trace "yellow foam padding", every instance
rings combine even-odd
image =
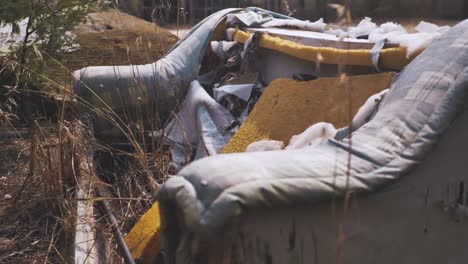
[[[265,91],[246,120],[225,147],[221,153],[243,152],[250,143],[265,139],[279,140],[288,145],[290,138],[294,135],[301,133],[310,126],[318,122],[328,122],[339,128],[349,125],[351,119],[370,96],[389,87],[394,74],[390,73],[375,74],[343,77],[320,78],[316,80],[305,82],[301,82],[288,79],[279,79],[272,82]]]
[[[373,66],[370,54],[370,50],[362,49],[340,49],[328,47],[317,47],[300,44],[293,41],[283,39],[265,34],[263,34],[259,42],[259,46],[268,49],[280,52],[300,59],[327,64],[339,64],[361,66]],[[415,58],[420,52],[408,58],[406,55],[406,48],[402,47],[395,47],[391,48],[385,48],[381,50],[379,58],[379,67],[386,69],[391,69],[400,70]],[[237,29],[234,38],[238,42],[245,43],[252,34]]]
[[[131,252],[134,259],[138,260],[138,263],[156,263],[156,258],[161,248],[160,223],[159,205],[156,201],[151,208],[142,216],[129,233],[125,238],[125,240]]]

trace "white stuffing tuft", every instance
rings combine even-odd
[[[313,125],[306,129],[302,134],[296,135],[292,137],[289,144],[285,149],[288,150],[298,149],[319,144],[320,143],[334,137],[337,131],[333,125],[329,123],[324,122],[320,122]]]
[[[388,89],[386,89],[381,92],[373,95],[368,98],[364,104],[359,109],[357,113],[354,117],[352,121],[352,126],[353,130],[354,130],[360,127],[370,120],[369,119],[375,111],[382,100],[388,91]]]
[[[390,22],[384,23],[377,29],[371,32],[369,36],[369,41],[373,42],[377,42],[384,38],[388,41],[392,43],[396,43],[403,47],[407,47],[407,57],[411,56],[417,52],[428,47],[432,41],[438,38],[443,34],[447,32],[451,28],[447,26],[440,27],[434,24],[422,21],[414,28],[419,32],[417,33],[409,34],[401,25]]]
[[[320,32],[324,32],[326,30],[327,24],[323,22],[323,18],[320,18],[320,19],[314,22],[306,21],[302,20],[286,19],[273,19],[262,24],[261,26],[265,28],[270,27],[292,27],[304,30]]]
[[[364,19],[360,21],[360,22],[356,27],[350,28],[349,33],[350,36],[354,38],[356,38],[360,36],[370,35],[371,33],[372,32],[378,28],[378,26],[370,20],[372,19],[368,17],[365,17]]]
[[[230,50],[237,42],[233,41],[211,41],[210,45],[212,51],[218,58],[223,59],[226,57],[226,52]]]
[[[280,141],[264,139],[259,141],[249,144],[246,149],[246,152],[256,152],[265,151],[280,150],[284,148],[284,143],[281,141]]]
[[[234,28],[230,28],[226,30],[226,37],[227,41],[233,41],[234,39],[234,35],[236,31],[236,29]]]

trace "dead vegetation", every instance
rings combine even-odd
[[[83,188],[80,178],[86,178],[86,183],[89,187],[86,200],[95,204],[103,200],[107,200],[124,235],[151,205],[153,193],[168,176],[170,171],[169,158],[165,150],[158,146],[146,147],[140,139],[144,138],[143,132],[129,127],[121,128],[130,143],[123,147],[105,146],[95,141],[91,128],[86,125],[86,118],[76,111],[74,103],[67,97],[63,97],[63,91],[68,91],[72,71],[90,65],[118,65],[151,63],[162,57],[178,38],[153,24],[114,10],[104,12],[92,14],[86,23],[76,28],[77,42],[81,45],[79,50],[65,54],[46,70],[48,79],[40,93],[60,98],[54,105],[57,110],[54,118],[39,118],[30,123],[23,123],[19,120],[14,120],[14,128],[7,118],[1,124],[0,143],[3,147],[0,151],[0,263],[64,263],[72,260],[77,204],[77,191]],[[122,259],[105,213],[95,209],[93,228],[99,243],[99,255],[109,263],[119,263]],[[111,123],[120,126],[110,114]]]
[[[46,131],[38,125],[32,129],[30,137],[12,140],[7,138],[2,140],[9,152],[2,151],[3,164],[2,169],[2,186],[0,193],[2,198],[0,211],[1,215],[0,235],[3,239],[4,250],[0,250],[0,262],[5,263],[33,263],[37,261],[46,262],[62,262],[66,260],[67,252],[66,243],[59,243],[70,239],[73,225],[73,203],[67,200],[73,191],[73,179],[71,175],[74,170],[74,136],[70,130],[59,138],[56,133]],[[65,126],[60,129],[65,132]]]
[[[61,120],[58,124],[42,125],[36,122],[29,132],[27,137],[18,138],[13,135],[0,139],[4,147],[0,153],[1,162],[0,175],[0,263],[62,263],[70,260],[73,255],[72,247],[76,220],[76,205],[78,201],[77,191],[85,187],[84,178],[89,189],[87,200],[96,202],[104,200],[108,201],[123,233],[128,232],[141,215],[151,206],[153,193],[159,184],[167,178],[170,169],[168,156],[162,149],[149,153],[136,153],[130,150],[115,149],[97,144],[88,128],[77,119],[72,122]],[[109,225],[104,213],[95,209],[94,214],[97,220],[93,225],[96,236],[100,237],[100,254],[110,262],[120,262],[121,257]],[[147,183],[149,179],[154,181],[153,185]],[[100,164],[92,167],[87,164]]]

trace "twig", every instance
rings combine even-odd
[[[53,245],[54,239],[55,234],[57,226],[58,226],[58,221],[56,221],[56,223],[53,229],[50,241],[47,252],[45,260],[44,259],[44,264],[47,264],[48,262],[48,258],[49,254],[51,251]]]
[[[36,134],[38,127],[36,126],[38,122],[36,122],[34,127],[33,127],[31,143],[31,155],[29,167],[29,172],[27,176],[19,190],[15,197],[15,202],[18,200],[21,194],[24,190],[27,184],[34,174],[35,167],[35,163],[34,152],[35,152],[34,148],[36,148],[37,144],[38,144]]]

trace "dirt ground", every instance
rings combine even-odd
[[[43,192],[43,180],[35,175],[30,175],[30,145],[27,140],[19,138],[0,138],[1,147],[0,156],[0,263],[13,263],[60,262],[55,246],[51,242],[59,232],[56,228],[59,220],[54,217],[51,210],[48,210],[47,199]],[[23,190],[20,195],[21,188]]]
[[[166,24],[163,28],[179,38],[180,39],[182,38],[191,30],[192,26],[190,25],[179,25],[179,27],[175,24],[168,24],[167,26]]]

